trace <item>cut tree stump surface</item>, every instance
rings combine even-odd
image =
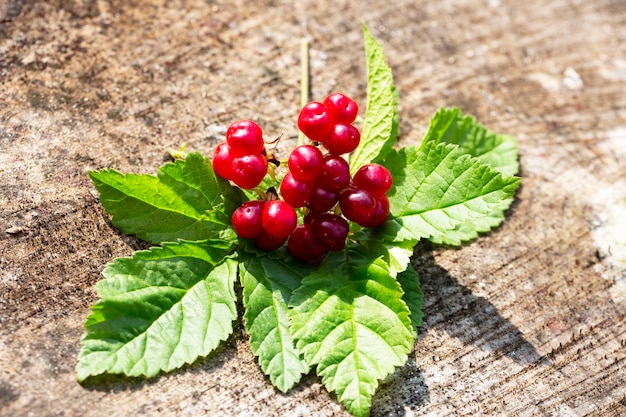
[[[502,0],[434,1],[237,1],[1,0],[0,15],[0,416],[348,416],[312,373],[286,396],[273,389],[258,367],[241,326],[217,352],[185,368],[148,380],[110,376],[82,385],[76,383],[74,369],[85,319],[96,299],[95,286],[106,263],[147,245],[116,230],[100,205],[86,170],[112,167],[124,172],[154,172],[167,158],[167,148],[197,150],[209,155],[234,119],[256,119],[268,137],[282,136],[279,153],[296,142],[295,120],[299,109],[300,39],[305,35],[311,42],[312,99],[319,99],[333,91],[344,91],[364,106],[366,79],[360,23],[365,22],[383,46],[400,95],[400,145],[419,143],[434,112],[441,106],[457,106],[494,131],[514,135],[519,143],[522,185],[502,227],[457,250],[419,244],[413,259],[425,292],[425,321],[408,363],[383,382],[374,398],[371,416],[480,416],[624,416],[626,410],[626,2],[622,0],[576,1]]]

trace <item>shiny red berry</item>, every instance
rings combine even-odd
[[[357,128],[350,124],[337,123],[333,127],[330,132],[322,141],[322,145],[327,149],[330,154],[339,155],[349,153],[355,150],[359,144],[360,140],[360,133]]]
[[[290,154],[288,160],[288,167],[294,178],[306,181],[315,179],[320,173],[323,163],[324,157],[321,151],[317,147],[310,145],[302,145],[295,148]]]
[[[264,231],[262,224],[262,210],[265,203],[264,201],[248,201],[244,203],[234,211],[231,218],[233,227],[239,237],[247,239],[253,239],[262,235]]]
[[[355,101],[341,93],[334,93],[326,97],[323,102],[335,123],[341,123],[350,124],[354,122],[358,114],[358,106]]]
[[[311,226],[308,224],[304,224],[297,227],[290,236],[287,244],[289,252],[296,258],[309,263],[316,263],[323,257],[326,251],[326,247],[316,239],[311,230]]]
[[[233,171],[232,169],[234,156],[228,144],[224,142],[218,145],[215,150],[213,156],[212,161],[212,165],[214,170],[216,174],[225,179],[231,180],[233,176]]]
[[[374,209],[370,217],[359,225],[370,228],[374,228],[380,226],[386,222],[388,218],[390,211],[390,207],[388,198],[384,194],[376,199],[376,204]]]
[[[346,188],[349,184],[351,179],[350,174],[350,168],[348,162],[340,156],[334,155],[325,155],[322,167],[320,174],[316,183],[316,185],[324,189],[335,192],[339,192]]]
[[[292,172],[288,172],[284,177],[280,185],[280,193],[283,199],[290,205],[295,208],[302,207],[308,203],[313,189],[313,183],[310,181],[304,181],[296,179]]]
[[[349,223],[341,216],[331,213],[325,213],[314,216],[311,220],[310,225],[313,234],[317,240],[328,249],[334,251],[340,251],[345,247],[345,243],[349,230]]]
[[[312,213],[322,213],[326,212],[330,210],[338,203],[339,199],[339,192],[337,192],[326,190],[318,186],[315,186],[312,191],[308,203],[308,207]]]
[[[265,156],[260,154],[252,154],[248,155],[245,155],[234,158],[232,162],[232,175],[230,179],[238,186],[244,189],[251,189],[257,187],[263,179],[267,172],[268,166],[267,160]]]
[[[269,251],[279,249],[287,240],[287,238],[277,238],[268,234],[264,232],[263,234],[255,239],[255,244],[260,248]]]
[[[392,177],[389,171],[384,167],[375,163],[363,165],[355,174],[352,179],[352,183],[355,187],[368,190],[370,193],[376,197],[383,195],[389,190],[392,185]]]
[[[272,200],[266,202],[262,213],[262,221],[263,227],[266,233],[278,239],[285,239],[292,233],[296,226],[297,222],[297,216],[294,208],[284,201],[280,200]]]
[[[369,219],[373,214],[376,207],[376,201],[372,195],[367,191],[363,189],[351,188],[342,193],[339,200],[339,204],[343,215],[348,219],[362,226],[367,223]]]
[[[226,140],[229,145],[236,156],[240,156],[250,154],[259,154],[263,152],[265,144],[264,143],[262,129],[254,122],[250,120],[243,120],[232,123],[227,130],[226,135]]]
[[[316,102],[310,102],[303,107],[300,112],[297,123],[299,128],[310,140],[318,142],[322,140],[331,130],[334,124],[329,114],[328,110],[322,103]]]

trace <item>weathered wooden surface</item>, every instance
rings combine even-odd
[[[270,136],[283,134],[284,147],[294,140],[299,98],[299,40],[304,34],[312,40],[311,58],[314,99],[334,90],[346,91],[363,103],[365,82],[360,27],[363,20],[383,44],[400,93],[402,144],[417,143],[438,106],[459,106],[492,129],[518,137],[523,185],[503,227],[459,250],[419,246],[414,257],[425,289],[425,322],[410,361],[383,384],[374,400],[373,416],[433,415],[588,416],[626,416],[626,3],[622,0],[576,1],[502,0],[434,1],[237,1],[1,0],[0,15],[0,416],[199,416],[203,415],[326,416],[347,414],[312,375],[286,396],[272,389],[256,365],[241,327],[219,352],[187,368],[147,381],[113,377],[92,385],[77,385],[73,371],[84,320],[95,297],[94,285],[106,263],[144,245],[122,235],[111,226],[85,173],[89,169],[113,167],[123,171],[152,172],[164,161],[165,150],[188,142],[188,148],[209,153],[234,119],[255,118]]]

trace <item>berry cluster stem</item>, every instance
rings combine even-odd
[[[309,77],[310,77],[309,70],[309,44],[307,38],[302,38],[301,41],[301,95],[301,99],[300,108],[304,107],[309,101],[309,92],[310,88]],[[297,144],[302,146],[304,143],[304,134],[301,132],[299,132]]]

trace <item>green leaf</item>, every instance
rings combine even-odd
[[[401,286],[404,292],[403,299],[410,311],[410,318],[413,329],[416,333],[423,320],[423,293],[422,293],[417,272],[412,264],[409,264],[405,270],[398,274],[397,279]]]
[[[134,234],[138,237],[154,243],[179,239],[196,240],[215,238],[232,239],[233,235],[230,226],[230,215],[240,202],[242,195],[239,190],[215,175],[209,162],[197,152],[188,154],[186,159],[166,164],[159,169],[157,177],[151,175],[123,174],[115,170],[91,171],[89,174],[100,194],[100,201],[112,218],[112,223],[126,234]]]
[[[208,354],[232,333],[232,321],[237,317],[236,312],[234,285],[237,267],[236,261],[227,256],[232,249],[230,244],[220,241],[205,241],[195,242],[181,241],[177,243],[164,243],[163,247],[137,252],[130,258],[118,258],[106,267],[103,273],[106,279],[99,282],[97,286],[100,299],[92,308],[92,312],[86,323],[86,333],[82,341],[76,370],[78,380],[82,381],[90,376],[106,373],[151,377],[162,371],[169,371]]]
[[[371,259],[379,258],[386,263],[391,275],[395,276],[406,269],[410,262],[410,258],[413,254],[415,245],[417,244],[417,240],[407,240],[399,242],[393,242],[369,238],[367,237],[372,235],[367,233],[362,234],[360,233],[353,234],[353,239],[358,240],[361,245],[363,252],[367,254]]]
[[[186,159],[166,164],[159,168],[157,175],[161,182],[169,186],[183,200],[199,210],[210,210],[223,205],[225,212],[229,216],[242,202],[243,194],[239,188],[231,186],[227,181],[216,175],[209,160],[197,152],[187,154]]]
[[[295,263],[287,263],[279,259],[273,259],[266,256],[260,256],[240,251],[240,276],[243,289],[243,301],[246,310],[244,316],[246,329],[250,336],[250,342],[252,350],[259,359],[260,367],[270,378],[273,385],[285,393],[290,389],[310,370],[296,346],[289,332],[288,303],[292,293],[300,284],[300,278],[310,271],[310,267],[305,267]]]
[[[482,216],[475,217],[459,224],[453,229],[447,231],[443,236],[434,236],[429,239],[432,243],[453,246],[459,246],[463,243],[473,239],[477,238],[479,233],[486,233],[503,222],[505,218],[504,212],[510,205],[513,201],[513,197],[502,199],[501,208],[497,209]]]
[[[506,176],[511,176],[517,174],[519,167],[516,141],[512,136],[496,134],[477,122],[474,117],[462,114],[461,110],[457,108],[445,109],[441,108],[435,115],[431,121],[428,131],[421,145],[432,142],[444,142],[458,145],[461,152],[471,155]],[[488,231],[504,220],[504,214],[502,210],[498,209],[484,217],[461,223],[440,238],[435,237],[431,239],[434,243],[453,245],[476,238],[478,233]],[[507,207],[513,202],[512,196],[502,203]]]
[[[429,141],[418,149],[411,147],[404,148],[397,152],[390,152],[385,162],[393,177],[394,183],[388,195],[390,203],[390,219],[373,234],[372,238],[386,241],[399,242],[405,240],[418,240],[422,238],[428,238],[435,242],[458,245],[471,234],[475,237],[478,232],[484,232],[499,224],[503,218],[503,212],[507,209],[520,182],[518,177],[505,177],[477,159],[461,152],[457,145]],[[455,229],[460,225],[472,226],[461,236]]]
[[[350,163],[352,174],[364,164],[381,161],[397,141],[398,129],[398,114],[397,110],[398,96],[391,69],[385,61],[383,49],[364,24],[363,29],[366,56],[367,72],[367,107],[364,127],[362,131],[360,144],[350,157]]]
[[[391,276],[385,263],[379,259],[372,259],[352,247],[343,251],[330,254],[317,270],[304,278],[301,287],[294,292],[290,301],[290,314],[293,336],[309,364],[317,366],[317,371],[328,390],[336,392],[339,399],[354,416],[368,416],[371,404],[371,398],[378,385],[378,381],[394,371],[394,367],[403,365],[413,345],[414,337],[409,318],[409,311],[402,299],[403,293],[397,281]]]
[[[463,115],[459,108],[441,108],[431,120],[429,128],[421,145],[432,142],[444,142],[458,145],[461,151],[475,157],[483,163],[489,165],[495,170],[506,176],[517,175],[519,168],[516,140],[512,136],[496,134],[477,122],[475,118],[469,115]]]

